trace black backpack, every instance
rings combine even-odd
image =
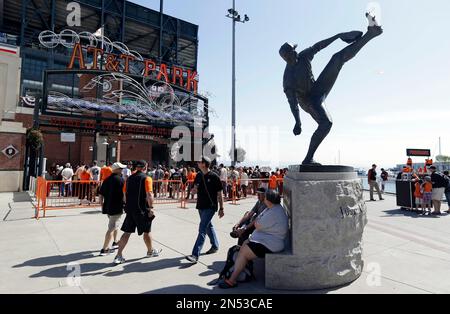
[[[223,269],[219,275],[219,279],[230,278],[234,270],[234,265],[241,246],[235,245],[228,250],[227,257],[225,265]],[[253,273],[253,261],[249,261],[244,269],[241,273],[238,278],[238,282],[248,282],[256,278]]]

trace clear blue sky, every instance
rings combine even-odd
[[[319,162],[333,164],[337,162],[339,153],[341,163],[365,168],[374,163],[387,167],[406,161],[405,148],[430,148],[434,156],[438,151],[438,136],[442,137],[443,154],[450,154],[450,102],[448,92],[450,88],[450,41],[448,37],[450,0],[417,1],[405,0],[381,0],[383,35],[367,45],[358,56],[346,64],[326,104],[334,122],[333,129],[318,151],[317,158]],[[301,114],[304,132],[299,138],[292,135],[294,122],[282,88],[282,77],[285,65],[278,53],[279,47],[286,41],[298,43],[300,50],[339,32],[354,30],[366,30],[367,24],[364,14],[369,1],[357,0],[336,1],[326,0],[236,0],[238,12],[250,15],[251,22],[237,27],[237,124],[255,131],[238,131],[238,140],[248,152],[248,162],[269,163],[275,166],[301,162],[306,152],[310,138],[316,127],[315,122],[305,113]],[[216,132],[219,147],[230,147],[229,127],[231,123],[231,20],[224,17],[232,4],[232,0],[165,0],[165,13],[199,25],[199,59],[200,89],[211,93],[210,103],[216,114],[211,121],[212,131]],[[334,53],[346,46],[343,42],[338,41],[315,57],[313,67],[316,77]],[[135,0],[135,2],[155,9],[159,9],[159,0]],[[261,134],[265,128],[270,132],[265,135]]]

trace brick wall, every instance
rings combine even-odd
[[[25,134],[9,133],[0,133],[0,151],[1,151],[10,145],[13,145],[20,152],[11,159],[10,159],[0,152],[0,170],[23,170],[24,163],[25,147]]]

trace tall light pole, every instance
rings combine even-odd
[[[245,14],[243,20],[235,8],[235,0],[233,0],[233,8],[228,10],[226,17],[232,19],[232,145],[231,149],[232,155],[232,160],[231,162],[232,166],[235,166],[237,157],[236,154],[236,82],[235,67],[236,63],[235,52],[235,36],[236,22],[245,23],[249,21],[249,17]]]

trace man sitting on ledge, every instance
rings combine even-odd
[[[278,192],[271,190],[267,190],[264,203],[268,207],[256,219],[254,225],[256,230],[251,235],[241,248],[235,262],[235,268],[230,278],[226,278],[219,283],[219,287],[223,289],[233,288],[237,286],[237,279],[239,275],[244,269],[248,262],[257,258],[264,258],[267,253],[275,253],[283,251],[285,247],[285,239],[288,233],[289,226],[288,223],[288,217],[285,210],[281,205],[281,198]]]

